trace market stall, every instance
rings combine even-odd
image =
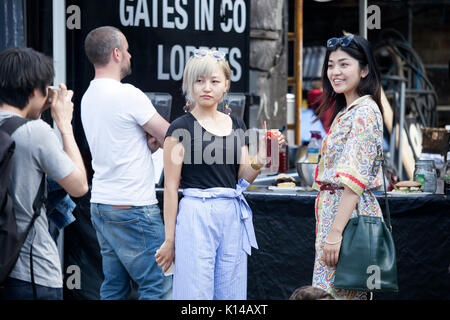
[[[288,299],[291,293],[299,286],[311,284],[314,258],[315,219],[314,214],[315,191],[304,191],[283,193],[267,190],[266,186],[256,190],[246,191],[245,196],[253,212],[253,218],[259,250],[253,250],[248,262],[248,299]],[[443,195],[432,195],[419,197],[406,196],[389,198],[394,237],[397,253],[397,261],[400,292],[376,294],[374,299],[450,299],[449,269],[450,265],[450,197]],[[90,223],[89,194],[78,200],[75,215],[78,219],[66,229],[64,264],[64,270],[73,265],[79,266],[81,273],[81,288],[69,290],[65,284],[64,299],[99,299],[99,290],[102,280],[101,258],[95,232]],[[163,204],[163,189],[157,189],[157,196],[161,209]],[[380,194],[379,201],[383,209],[384,200]],[[66,274],[66,281],[70,274]]]

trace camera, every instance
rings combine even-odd
[[[51,104],[52,102],[51,94],[51,90],[56,90],[57,92],[57,94],[58,96],[61,90],[59,87],[55,86],[49,86],[48,89],[48,97],[47,104]]]

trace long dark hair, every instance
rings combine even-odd
[[[370,43],[364,38],[355,35],[349,46],[343,46],[339,45],[327,48],[322,71],[322,82],[323,92],[321,98],[321,103],[315,111],[318,119],[321,118],[328,109],[332,108],[333,110],[332,116],[329,121],[325,126],[330,126],[337,114],[347,106],[346,100],[343,93],[337,94],[333,89],[327,75],[329,57],[331,53],[339,49],[358,60],[361,71],[367,64],[368,68],[368,75],[360,80],[359,84],[356,91],[359,96],[367,95],[371,95],[372,99],[376,102],[382,114],[383,114],[381,101],[381,79],[379,71],[375,61]]]

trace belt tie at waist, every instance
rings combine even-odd
[[[188,188],[183,190],[183,196],[203,199],[208,199],[212,198],[219,199],[238,199],[240,219],[244,226],[245,232],[243,235],[243,250],[249,255],[251,255],[251,247],[258,249],[252,218],[252,212],[243,194],[250,184],[245,179],[239,179],[236,189],[228,188],[212,188],[208,189]]]
[[[320,191],[326,191],[324,190],[331,191],[330,194],[334,194],[336,190],[343,190],[344,188],[344,187],[336,185],[329,184],[325,184],[325,185],[320,186]]]

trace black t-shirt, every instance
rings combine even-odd
[[[230,115],[233,125],[233,129],[230,135],[226,136],[217,136],[205,130],[195,118],[190,112],[174,120],[167,131],[166,136],[171,136],[178,139],[182,144],[185,151],[181,174],[181,188],[197,188],[204,189],[218,187],[235,188],[238,181],[238,172],[240,164],[241,152],[241,147],[247,142],[246,133],[246,127],[242,119]]]

